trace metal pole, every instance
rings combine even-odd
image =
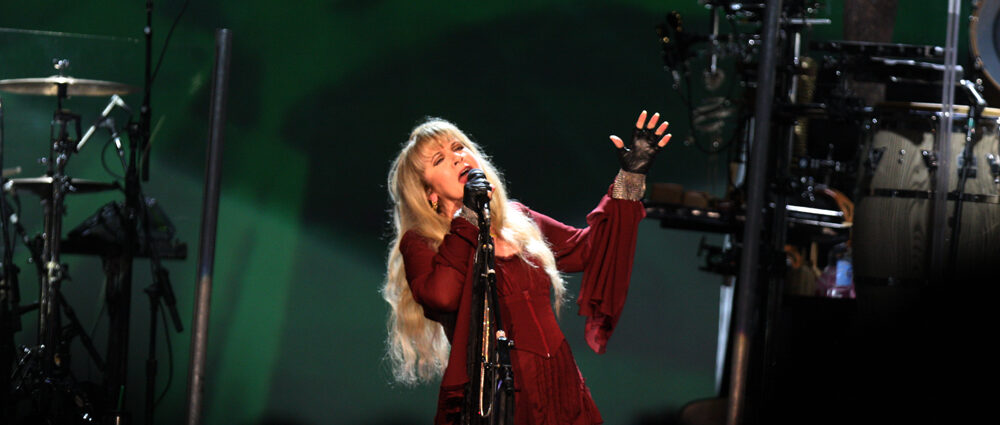
[[[5,422],[13,419],[13,415],[10,400],[10,377],[15,352],[14,335],[16,329],[15,322],[17,318],[16,303],[14,299],[14,286],[15,272],[12,268],[9,234],[7,224],[8,217],[4,193],[0,193],[0,232],[2,232],[3,248],[2,270],[0,270],[0,420]],[[0,170],[3,170],[4,158],[4,142],[3,109],[2,100],[0,100]],[[5,181],[0,177],[0,185]]]
[[[755,135],[751,149],[750,173],[747,185],[748,199],[736,303],[736,324],[731,359],[732,371],[726,425],[738,425],[743,423],[747,375],[751,343],[754,337],[756,323],[758,266],[761,232],[764,216],[767,167],[769,157],[771,112],[774,94],[777,59],[778,31],[782,0],[767,1],[763,31],[763,44],[758,71],[759,78],[755,102]]]
[[[227,29],[218,29],[216,33],[216,59],[213,75],[211,94],[208,151],[206,162],[206,172],[199,254],[198,279],[196,287],[188,386],[187,415],[186,424],[191,425],[199,425],[201,420],[204,380],[207,349],[207,338],[214,258],[221,176],[222,156],[222,149],[224,137],[226,104],[232,33]]]
[[[949,0],[949,11],[946,31],[945,68],[942,83],[942,112],[935,141],[938,164],[933,181],[934,198],[929,225],[931,229],[930,264],[929,276],[935,281],[942,281],[945,270],[949,267],[946,263],[946,256],[948,245],[947,237],[949,228],[947,224],[947,194],[949,187],[949,172],[955,168],[950,164],[953,160],[950,150],[953,118],[954,90],[956,79],[957,49],[960,5],[960,0]]]

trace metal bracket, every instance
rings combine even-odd
[[[938,167],[938,159],[935,153],[931,151],[925,150],[921,150],[921,155],[927,168],[933,171]]]
[[[876,148],[869,151],[868,158],[866,162],[866,165],[870,173],[873,174],[882,158],[886,149],[887,148]]]
[[[964,154],[960,153],[956,160],[956,168],[958,171],[958,176],[962,177],[965,173],[967,178],[975,179],[977,175],[977,159],[974,157],[971,158],[971,162],[966,169],[964,158]]]
[[[986,153],[986,161],[989,166],[992,177],[993,176],[995,184],[1000,184],[1000,157],[991,153]]]

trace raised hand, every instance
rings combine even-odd
[[[633,133],[632,148],[626,147],[622,139],[614,135],[610,136],[611,142],[615,145],[622,170],[643,175],[647,174],[655,156],[669,141],[672,136],[671,134],[664,134],[669,125],[666,121],[657,126],[660,117],[658,113],[654,113],[647,123],[647,111],[643,110],[639,116]]]

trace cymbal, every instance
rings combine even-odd
[[[121,83],[99,80],[81,79],[65,76],[51,76],[43,78],[25,78],[0,80],[0,91],[4,91],[9,93],[52,96],[58,95],[58,89],[60,85],[66,85],[66,96],[108,96],[114,94],[125,94],[137,91],[136,87]]]
[[[52,191],[51,186],[53,180],[51,176],[40,176],[42,177],[18,178],[11,178],[4,184],[3,189],[8,192],[26,190],[43,197],[51,196]],[[74,194],[93,193],[116,189],[120,188],[120,184],[73,178],[70,181],[70,187],[66,194]]]

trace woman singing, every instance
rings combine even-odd
[[[602,354],[623,306],[632,267],[638,224],[645,212],[639,200],[645,188],[645,176],[657,152],[670,140],[666,121],[658,125],[659,114],[648,118],[645,110],[638,116],[631,149],[618,136],[609,136],[617,149],[621,169],[607,192],[587,218],[588,228],[572,228],[507,198],[503,180],[486,155],[462,131],[447,121],[432,119],[416,127],[393,163],[387,180],[392,202],[391,215],[395,233],[388,255],[387,278],[381,294],[391,307],[388,328],[388,352],[397,381],[410,384],[442,376],[435,424],[455,424],[461,422],[469,379],[466,364],[472,308],[472,270],[479,231],[477,212],[462,203],[469,192],[487,192],[495,251],[496,289],[506,334],[515,343],[509,355],[515,382],[514,424],[600,424],[601,418],[555,319],[566,290],[560,273],[585,272],[577,303],[581,314],[587,317],[585,333],[589,347]],[[472,169],[482,169],[486,177],[468,177]]]

